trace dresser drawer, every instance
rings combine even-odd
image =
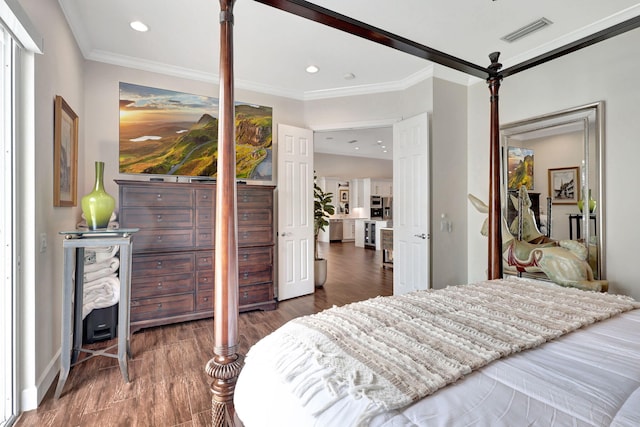
[[[272,212],[271,208],[269,207],[267,208],[258,208],[246,209],[238,213],[237,219],[239,227],[244,226],[269,226],[273,223]]]
[[[194,246],[194,233],[192,229],[158,229],[144,228],[135,234],[133,249],[134,253],[155,251],[165,249],[169,249],[190,248]]]
[[[255,246],[268,245],[273,244],[273,229],[270,227],[238,227],[238,245],[247,247],[248,246]]]
[[[196,272],[196,281],[198,290],[205,289],[212,290],[214,286],[214,273],[212,269],[207,271],[200,271]]]
[[[146,229],[147,228],[189,228],[193,227],[193,209],[179,209],[157,208],[147,207],[149,208],[127,208],[122,210],[121,217],[121,222],[128,225],[127,227]]]
[[[212,289],[203,289],[198,291],[196,295],[196,310],[201,311],[212,311],[213,309],[214,298]]]
[[[132,322],[155,319],[190,313],[194,311],[194,296],[192,292],[191,294],[175,295],[169,296],[148,298],[144,299],[132,300],[130,310]]]
[[[213,228],[215,219],[214,209],[211,207],[198,207],[196,211],[196,226],[200,228]]]
[[[196,270],[212,270],[214,263],[214,251],[201,251],[195,253],[196,261]]]
[[[238,263],[240,268],[247,264],[264,264],[273,265],[273,246],[265,246],[267,247],[243,248],[238,248]]]
[[[161,276],[174,274],[193,273],[194,269],[194,257],[193,253],[176,253],[167,255],[137,255],[133,257],[132,266],[132,281],[150,276]]]
[[[193,205],[193,190],[188,188],[165,188],[158,186],[149,187],[147,186],[126,186],[121,189],[122,193],[122,208],[131,207],[147,206],[158,207],[180,207],[191,208]]]
[[[168,295],[180,293],[192,292],[194,290],[193,279],[193,274],[188,273],[186,274],[177,274],[158,276],[136,277],[132,280],[131,298],[135,299]]]
[[[250,264],[239,267],[239,285],[246,285],[258,283],[269,282],[273,281],[272,265],[266,264]]]
[[[272,284],[263,284],[257,285],[243,286],[239,288],[239,304],[241,307],[247,305],[253,304],[262,303],[273,300],[272,288]]]
[[[215,185],[211,185],[211,187],[206,189],[197,189],[195,195],[196,193],[196,208],[205,207],[215,207],[215,199],[216,195],[215,190]]]
[[[214,228],[202,229],[199,228],[195,230],[196,236],[196,246],[199,248],[206,248],[214,246],[215,237]]]
[[[245,209],[253,209],[260,208],[273,209],[273,194],[270,188],[263,188],[256,186],[247,187],[239,186],[237,188],[237,204],[239,212]]]

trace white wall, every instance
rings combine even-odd
[[[34,315],[34,319],[21,320],[19,349],[20,369],[18,380],[23,409],[32,409],[43,396],[56,373],[60,346],[62,261],[62,238],[58,235],[58,231],[74,229],[79,208],[53,207],[53,142],[54,100],[56,95],[61,95],[80,118],[79,145],[83,144],[85,127],[83,81],[83,59],[56,1],[20,0],[20,4],[44,40],[44,54],[35,56],[35,138],[36,144],[34,152],[35,188],[29,188],[21,194],[18,216],[22,222],[20,234],[30,239],[31,253],[22,254],[22,270],[31,270],[21,276],[24,280],[20,285],[19,311]],[[78,182],[83,182],[85,177],[84,152],[79,150]],[[48,247],[44,253],[40,253],[39,235],[46,232]],[[23,154],[25,146],[19,149]]]
[[[467,234],[466,209],[467,199],[466,193],[467,175],[465,166],[467,161],[467,87],[436,78],[434,84],[433,115],[431,119],[432,134],[431,147],[431,270],[432,284],[434,288],[443,288],[449,285],[458,285],[467,282],[466,266],[467,260],[466,246]],[[450,232],[441,229],[442,214],[452,227]]]
[[[640,229],[637,222],[637,214],[640,210],[640,198],[633,196],[637,161],[640,156],[640,144],[637,139],[640,134],[640,105],[638,101],[638,79],[640,68],[636,47],[640,42],[640,29],[632,31],[505,79],[500,90],[500,117],[502,124],[601,100],[605,100],[605,163],[604,190],[598,209],[605,217],[605,249],[606,277],[610,282],[610,292],[628,294],[640,300],[640,284],[637,265],[637,246],[640,239]],[[489,91],[483,82],[469,88],[468,169],[468,191],[486,200],[488,194]],[[478,233],[484,217],[469,206],[468,226],[471,231],[468,241],[469,258],[468,262],[469,280],[479,280],[486,277],[487,241]],[[606,212],[601,211],[606,204]]]
[[[86,136],[84,147],[86,155],[85,166],[92,172],[94,161],[100,160],[105,162],[105,190],[118,199],[118,187],[113,179],[148,179],[131,175],[121,175],[118,171],[119,127],[119,83],[123,82],[219,98],[218,86],[210,83],[185,79],[92,61],[87,61],[85,66]],[[274,152],[277,156],[277,124],[281,123],[301,127],[306,127],[302,116],[303,102],[249,91],[235,90],[235,100],[273,107],[273,124]],[[90,178],[79,184],[81,194],[88,193],[91,189],[93,182]],[[277,173],[277,165],[274,161],[274,178]]]
[[[344,179],[365,178],[392,178],[393,174],[393,160],[376,159],[352,156],[337,155],[322,153],[314,153],[314,166],[317,176],[339,177]]]

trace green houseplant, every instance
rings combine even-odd
[[[314,174],[314,269],[315,287],[322,287],[326,281],[327,273],[327,260],[319,257],[318,244],[319,232],[324,231],[326,226],[329,225],[329,216],[335,214],[335,209],[332,203],[333,193],[324,192],[317,184],[317,178]]]

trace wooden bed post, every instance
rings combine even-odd
[[[500,151],[499,130],[499,97],[498,93],[501,84],[502,76],[498,73],[502,66],[498,61],[500,53],[494,52],[489,55],[492,64],[488,67],[491,73],[487,80],[490,92],[491,117],[490,122],[490,177],[489,200],[488,235],[488,267],[487,274],[489,280],[494,279],[501,278],[503,273],[502,250],[502,222],[500,184],[501,179],[500,172],[500,163],[501,155]]]
[[[212,418],[213,426],[235,426],[235,411],[233,401],[236,380],[243,365],[244,357],[236,352],[238,345],[238,279],[236,205],[235,128],[233,55],[233,7],[235,0],[219,0],[221,9],[220,16],[220,57],[218,145],[215,234],[214,333],[214,357],[206,364],[206,372],[214,379],[211,385],[212,399]]]

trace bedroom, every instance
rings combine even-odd
[[[608,247],[608,277],[614,291],[640,297],[640,287],[633,282],[636,274],[634,251],[638,237],[634,213],[640,206],[637,198],[629,196],[629,185],[640,148],[636,142],[640,124],[634,119],[637,115],[637,78],[640,68],[635,50],[640,36],[636,30],[509,79],[502,89],[502,122],[508,122],[599,100],[607,102],[606,134],[606,188]],[[434,243],[434,265],[441,267],[433,272],[435,283],[456,283],[481,279],[485,271],[486,241],[476,232],[483,219],[465,200],[466,192],[486,196],[488,113],[486,85],[476,84],[468,87],[436,78],[405,93],[352,97],[349,105],[361,112],[349,121],[362,121],[373,100],[379,100],[378,105],[404,104],[402,114],[407,116],[420,111],[433,111],[435,142],[454,128],[462,134],[446,146],[433,146],[434,165],[442,165],[443,169],[433,171],[434,177],[443,177],[450,170],[449,163],[455,160],[462,182],[454,188],[433,187],[433,211],[455,212],[460,216],[458,241]],[[213,92],[215,88],[203,82],[83,60],[56,2],[21,1],[22,6],[47,43],[47,54],[35,58],[35,96],[37,100],[50,100],[60,92],[80,114],[84,125],[81,133],[84,149],[80,153],[79,176],[79,193],[84,194],[92,174],[91,166],[97,156],[114,165],[117,160],[114,147],[117,122],[110,99],[115,99],[117,81],[136,81],[197,93]],[[49,249],[45,254],[26,246],[23,258],[25,299],[21,304],[24,335],[19,350],[23,364],[18,379],[26,407],[34,407],[56,374],[52,366],[58,348],[60,315],[58,306],[50,303],[59,299],[61,284],[49,278],[61,277],[61,256],[56,232],[74,226],[79,211],[52,208],[49,181],[52,174],[49,146],[53,109],[48,102],[38,102],[35,112],[35,139],[40,145],[22,173],[27,174],[25,194],[30,195],[36,208],[26,215],[20,236],[23,242],[34,242],[41,232],[50,235]],[[239,90],[236,97],[273,106],[279,122],[302,125],[309,124],[305,118],[318,116],[320,110],[334,115],[322,119],[327,123],[338,122],[341,108],[331,108],[328,101],[304,102]],[[107,172],[107,183],[115,177],[115,169]],[[461,255],[455,259],[444,255],[453,251]],[[458,199],[446,198],[447,194],[461,194]],[[454,147],[461,156],[450,155]],[[398,114],[379,112],[377,116]],[[107,190],[115,194],[115,184]],[[610,64],[624,64],[614,68]]]

